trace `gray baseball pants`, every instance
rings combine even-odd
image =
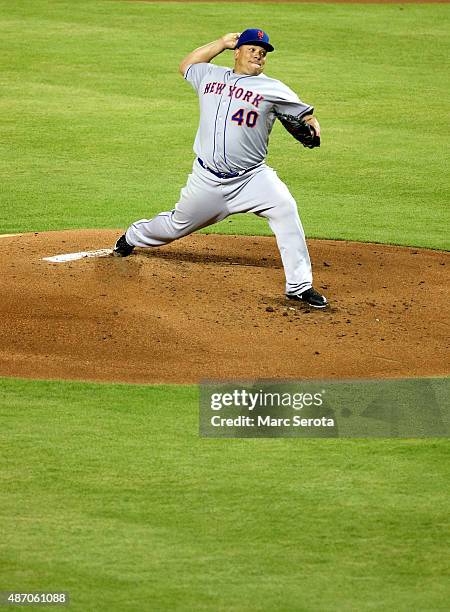
[[[196,160],[186,185],[181,191],[179,201],[172,211],[159,213],[155,218],[136,221],[127,230],[126,239],[129,244],[138,247],[155,247],[162,246],[202,228],[218,222],[233,214],[250,212],[268,219],[269,225],[275,236],[283,264],[286,280],[286,294],[299,294],[312,286],[312,277],[311,264],[303,228],[299,217],[296,203],[285,184],[280,180],[273,169],[263,164],[243,175],[233,178],[221,179],[202,167]]]

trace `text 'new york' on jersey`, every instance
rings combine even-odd
[[[186,70],[185,79],[191,84],[198,94],[200,103],[200,121],[194,144],[194,152],[210,167],[219,172],[228,173],[244,170],[263,162],[267,154],[269,136],[276,118],[275,113],[291,114],[297,116],[313,113],[313,107],[301,101],[295,92],[278,80],[270,78],[262,74],[255,76],[236,74],[231,69],[208,63],[191,64]]]

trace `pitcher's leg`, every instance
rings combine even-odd
[[[199,229],[220,221],[228,215],[220,189],[215,186],[213,181],[207,181],[194,169],[185,187],[181,190],[180,199],[173,211],[162,212],[153,218],[136,221],[129,227],[125,235],[128,244],[139,247],[157,247],[171,242],[189,234]]]
[[[271,228],[275,236],[282,260],[286,278],[286,294],[299,294],[312,287],[312,275],[311,264],[303,228],[298,213],[296,203],[285,184],[278,177],[274,170],[268,167],[264,167],[252,175],[229,205],[233,213],[238,212],[252,212],[268,219]]]
[[[286,294],[291,295],[300,294],[312,287],[312,268],[303,228],[298,213],[294,198],[281,203],[269,210],[259,214],[266,217],[275,236],[282,261],[286,279]]]

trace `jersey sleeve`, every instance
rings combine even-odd
[[[186,81],[188,81],[197,92],[199,91],[200,85],[204,78],[212,73],[216,66],[212,64],[208,63],[196,63],[188,66],[185,73],[184,77]]]
[[[283,84],[273,101],[274,103],[274,109],[276,113],[292,115],[296,117],[301,117],[308,114],[312,114],[314,111],[314,107],[300,100],[296,93]]]

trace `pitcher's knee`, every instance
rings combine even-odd
[[[185,219],[177,213],[175,209],[166,213],[161,213],[156,217],[154,219],[152,225],[148,227],[148,228],[156,239],[166,242],[171,242],[192,232],[192,223],[190,219]]]
[[[286,198],[278,203],[268,214],[269,219],[276,220],[282,219],[290,222],[297,221],[298,217],[298,211],[296,201],[292,198]]]
[[[184,218],[176,212],[178,211],[173,211],[170,220],[170,224],[172,232],[175,237],[175,239],[183,237],[192,233],[197,229],[198,225],[193,219],[189,218]]]
[[[297,204],[294,198],[291,197],[284,200],[282,205],[284,210],[287,214],[293,214],[298,215],[298,211]]]

